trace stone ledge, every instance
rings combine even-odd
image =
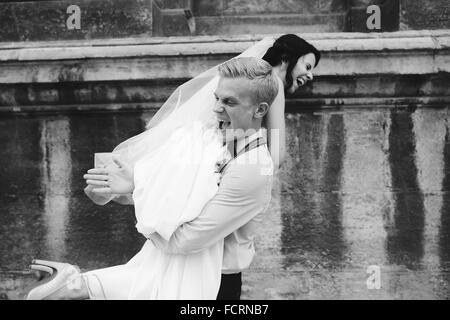
[[[339,110],[344,107],[353,109],[370,108],[390,108],[395,107],[404,108],[408,108],[412,106],[420,108],[425,107],[440,107],[450,105],[450,97],[446,96],[430,96],[426,97],[387,97],[365,98],[340,98],[340,97],[325,99],[321,98],[311,99],[289,99],[286,103],[286,112],[296,112],[300,109],[304,111],[325,110]],[[0,106],[0,116],[3,114],[10,114],[27,115],[36,113],[43,114],[52,114],[89,113],[118,112],[156,111],[161,107],[161,102],[145,102],[143,103],[119,103],[97,104],[59,105],[38,105],[16,106]]]
[[[56,49],[62,47],[85,47],[137,45],[174,44],[224,42],[228,43],[235,42],[247,42],[252,43],[260,40],[267,36],[277,37],[283,35],[278,32],[273,34],[254,34],[250,35],[220,36],[207,36],[163,37],[132,37],[112,39],[71,40],[44,41],[0,42],[0,50],[7,49],[36,48],[50,47]],[[450,29],[442,29],[440,30],[414,30],[379,33],[340,32],[324,33],[303,33],[298,35],[307,40],[314,41],[324,40],[357,39],[372,39],[411,38],[429,38],[450,36]]]
[[[247,36],[245,37],[197,37],[153,39],[145,41],[133,39],[122,41],[69,41],[52,43],[0,44],[0,83],[20,83],[82,81],[147,80],[189,78],[212,66],[232,57],[241,52],[264,36]],[[440,72],[450,72],[450,30],[420,32],[397,32],[389,34],[378,34],[367,37],[366,34],[337,34],[303,35],[318,47],[323,53],[323,58],[316,72],[316,76],[337,75],[382,74],[424,74]]]
[[[79,110],[106,108],[107,109],[120,108],[124,110],[157,108],[175,89],[179,85],[188,79],[167,80],[161,81],[82,81],[67,83],[36,83],[0,84],[0,108],[11,108],[7,110],[25,111],[33,108],[40,111],[53,110]],[[287,107],[348,106],[387,104],[394,105],[425,104],[449,104],[450,90],[448,86],[450,79],[450,73],[436,73],[438,74],[416,75],[321,76],[305,86],[294,95],[289,97]]]
[[[153,109],[159,107],[176,86],[207,69],[235,56],[265,36],[263,35],[232,37],[188,37],[70,41],[23,43],[0,43],[0,105],[3,112],[61,111],[118,110]],[[346,33],[302,34],[323,52],[321,63],[315,72],[316,81],[310,83],[288,101],[288,107],[332,107],[368,105],[386,105],[397,106],[448,105],[450,93],[445,85],[448,81],[450,73],[450,30],[413,31],[376,34]]]
[[[12,113],[25,115],[35,113],[45,114],[47,113],[51,114],[64,112],[65,113],[81,113],[85,112],[89,113],[98,112],[113,112],[117,111],[124,112],[131,112],[147,110],[158,110],[162,103],[150,102],[147,103],[123,103],[117,104],[113,103],[103,104],[88,104],[66,105],[43,105],[21,106],[10,106],[6,107],[0,106],[0,114],[8,114]]]
[[[193,45],[206,43],[216,45],[221,44],[224,50],[231,46],[230,52],[236,53],[239,48],[249,46],[267,36],[277,37],[283,35],[280,33],[270,34],[227,36],[202,36],[170,37],[132,37],[117,39],[68,40],[48,41],[0,42],[0,52],[3,53],[13,49],[17,50],[51,48],[56,55],[46,59],[65,59],[57,54],[66,50],[73,50],[77,48],[90,49],[84,54],[74,54],[74,58],[87,58],[93,51],[113,47],[129,47],[130,51],[127,56],[134,55],[133,48],[139,48],[146,45],[153,46],[165,46],[172,49],[168,54],[174,51],[178,54],[185,54],[184,45],[189,44]],[[395,44],[394,39],[400,39],[404,50],[423,48],[433,49],[450,46],[450,29],[436,30],[404,31],[377,33],[343,32],[317,33],[302,33],[297,35],[320,46],[322,51],[334,50],[333,41],[337,43],[344,40],[351,47],[338,46],[339,50],[354,50],[358,45],[352,42],[367,41],[368,48],[383,45],[388,49],[392,48],[396,49],[400,46]],[[110,52],[104,52],[102,57],[110,57]],[[416,45],[413,39],[421,39],[420,43]],[[0,60],[9,60],[1,55]],[[204,53],[200,49],[199,54]],[[233,48],[233,44],[238,48]]]

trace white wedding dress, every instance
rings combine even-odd
[[[217,86],[218,78],[215,67],[178,88],[150,123],[150,129],[118,146],[114,151],[120,154],[123,159],[133,164],[135,189],[133,195],[138,232],[146,236],[155,232],[165,239],[169,239],[179,225],[197,218],[205,204],[217,193],[219,176],[215,171],[216,162],[223,159],[225,150],[222,144],[213,110],[214,102],[213,92]],[[159,250],[148,239],[141,250],[126,264],[87,272],[84,275],[88,285],[91,299],[216,299],[220,284],[223,253],[223,240],[197,253],[182,255],[172,255]],[[274,39],[264,39],[239,56],[261,57],[272,44]]]

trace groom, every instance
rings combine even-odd
[[[271,197],[273,165],[261,128],[262,121],[278,92],[279,82],[268,63],[258,58],[235,58],[219,66],[219,82],[215,93],[216,103],[214,109],[228,149],[228,155],[218,166],[218,171],[221,175],[218,192],[205,206],[199,216],[193,220],[179,226],[168,242],[154,232],[149,238],[157,248],[172,254],[188,254],[200,251],[225,238],[221,285],[217,299],[240,299],[241,291],[241,272],[248,268],[255,254],[254,243],[255,231],[262,214],[268,207]],[[114,181],[132,180],[130,169],[123,163],[117,160],[120,168],[90,169],[85,177],[87,184],[100,189],[93,190],[111,192],[116,188],[121,189],[119,185],[112,186],[113,180],[109,180],[108,188],[99,188],[105,186],[106,175],[125,178]]]

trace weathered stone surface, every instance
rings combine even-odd
[[[191,7],[195,20],[196,28],[195,35],[228,35],[247,34],[311,32],[330,32],[343,31],[345,27],[345,1],[339,0],[332,1],[328,0],[315,0],[293,1],[284,0],[268,1],[253,0],[253,1],[222,0],[218,1],[195,1]],[[162,34],[168,36],[182,36],[191,35],[183,10],[169,9],[163,9],[161,13],[163,22]],[[183,4],[171,6],[183,9]]]
[[[448,140],[450,108],[373,108],[303,111],[286,114],[286,131],[287,153],[285,164],[274,178],[271,203],[256,229],[256,255],[249,269],[243,273],[242,299],[448,299],[450,292],[450,225],[448,217],[450,206],[450,144]],[[108,152],[120,142],[144,130],[144,124],[153,114],[138,112],[127,113],[42,115],[37,117],[5,116],[0,118],[0,148],[5,151],[0,159],[0,205],[0,298],[21,299],[35,283],[29,270],[29,260],[39,257],[70,262],[78,265],[84,271],[125,263],[139,250],[145,239],[136,232],[132,206],[122,206],[114,203],[98,206],[87,200],[82,191],[84,184],[82,176],[93,164],[93,152]],[[379,265],[381,273],[381,289],[369,290],[367,284],[369,265]]]
[[[0,109],[5,112],[23,111],[68,110],[127,110],[159,107],[177,85],[209,68],[235,56],[249,47],[262,36],[241,36],[227,38],[213,37],[158,39],[147,39],[95,41],[83,43],[61,42],[54,47],[49,44],[38,44],[25,43],[18,47],[16,43],[4,44],[0,50]],[[322,60],[314,71],[315,80],[309,83],[288,101],[288,106],[307,107],[324,105],[331,106],[368,104],[401,105],[446,104],[450,99],[450,93],[447,84],[450,80],[449,31],[406,31],[397,33],[355,34],[342,33],[301,35],[312,42],[322,53]]]
[[[193,3],[194,12],[196,16],[236,15],[274,14],[281,13],[293,14],[330,13],[342,12],[346,10],[347,5],[345,0],[303,0],[299,1],[287,0],[273,0],[269,1],[257,0],[246,1],[240,0],[198,0]]]
[[[16,2],[0,3],[0,41],[25,41],[71,39],[116,38],[134,36],[152,36],[152,0],[104,0],[100,1],[84,0],[58,1]],[[67,30],[66,21],[70,15],[66,11],[70,5],[78,5],[81,10],[81,30]]]
[[[164,102],[178,85],[182,84],[185,80],[180,79],[176,81],[122,81],[94,82],[62,83],[57,85],[51,84],[26,84],[0,85],[0,108],[22,107],[23,112],[31,107],[41,111],[59,108],[69,110],[88,110],[96,105],[98,109],[105,108],[111,110],[115,106],[122,109],[135,109],[156,108]],[[435,75],[396,75],[336,76],[323,76],[319,77],[299,90],[294,96],[290,96],[288,107],[295,106],[317,106],[323,104],[333,104],[356,105],[365,100],[371,104],[391,100],[399,105],[403,101],[415,101],[425,103],[427,100],[450,97],[450,89],[447,84],[450,80],[450,76],[446,74],[437,74]],[[366,97],[371,97],[371,101]]]
[[[353,32],[390,32],[399,30],[400,8],[400,1],[398,0],[387,1],[381,0],[376,1],[370,0],[365,1],[355,1],[350,9],[349,8],[347,19],[347,26],[346,31]],[[371,16],[367,12],[368,6],[373,4],[378,5],[380,9],[381,17],[380,16],[381,24],[381,28],[370,30],[367,27],[367,19]]]
[[[401,20],[403,29],[413,29],[417,30],[424,29],[446,29],[450,28],[450,6],[448,0],[401,0]]]
[[[2,83],[52,82],[82,80],[89,81],[112,80],[136,80],[175,79],[192,77],[212,64],[239,54],[264,36],[253,36],[156,39],[131,39],[127,41],[116,40],[85,42],[64,42],[48,44],[5,44],[0,47],[0,79]],[[410,31],[385,34],[352,34],[342,33],[320,34],[299,34],[322,51],[323,57],[315,73],[320,76],[331,75],[349,75],[382,73],[397,74],[419,74],[434,73],[438,71],[450,72],[449,65],[435,62],[435,57],[442,56],[442,61],[448,54],[450,32],[446,31],[421,32]]]
[[[0,6],[0,41],[80,39],[159,36],[214,35],[231,35],[242,34],[298,32],[337,32],[341,31],[364,32],[387,32],[410,29],[430,29],[449,28],[449,8],[445,0],[432,1],[380,0],[273,0],[269,1],[257,0],[246,1],[240,0],[131,0],[104,0],[100,1],[88,0],[64,1],[1,2]],[[79,5],[82,9],[82,30],[66,30],[67,8],[69,4]],[[371,4],[379,5],[381,9],[381,30],[368,30],[366,26],[367,16],[366,9]],[[197,32],[191,32],[187,26],[187,22],[184,16],[184,9],[191,9],[197,21]],[[344,22],[341,15],[347,15]]]
[[[318,3],[318,9],[323,13],[331,13],[335,12],[346,11],[347,10],[349,5],[347,0],[319,0]]]
[[[157,37],[164,36],[163,23],[163,11],[156,1],[153,1],[152,6],[152,36]]]
[[[155,1],[160,8],[165,9],[173,9],[188,8],[191,6],[192,0],[157,0]]]
[[[195,15],[198,16],[204,16],[221,15],[224,9],[224,0],[196,0],[198,1],[194,1],[193,7]]]
[[[345,14],[306,14],[302,15],[292,14],[260,14],[262,15],[242,16],[237,15],[235,16],[201,17],[196,18],[197,29],[196,33],[199,35],[208,35],[213,34],[220,35],[259,34],[282,33],[301,33],[324,32],[337,32],[345,30]]]
[[[382,31],[389,31],[413,29],[413,30],[428,29],[442,29],[449,28],[450,24],[450,8],[447,0],[428,0],[424,1],[420,0],[352,0],[350,3],[348,26],[347,30],[355,32],[369,32],[366,27],[365,22],[367,18],[365,10],[368,6],[374,4],[380,6],[382,14]]]
[[[306,14],[317,13],[319,8],[319,0],[304,0],[300,1],[290,0],[249,0],[251,1],[243,0],[223,0],[223,15],[240,15],[256,14],[291,13],[301,13]]]
[[[387,0],[351,0],[349,1],[348,1],[350,6],[353,7],[366,7],[370,5],[380,5]]]
[[[249,1],[239,0],[201,0],[195,1],[194,8],[197,16],[224,15],[243,15],[266,14],[286,13],[291,14],[331,13],[345,10],[346,6],[346,0],[303,0],[299,1],[289,0],[272,0],[268,1],[260,0],[253,0]]]
[[[99,104],[155,103],[159,103],[166,100],[176,87],[184,81],[180,79],[179,81],[126,81],[92,82],[78,82],[70,84],[64,83],[56,86],[52,84],[24,84],[6,85],[0,84],[0,106],[9,106],[14,105],[21,106],[46,105],[48,106],[61,104],[66,105]]]
[[[175,10],[171,11],[162,12],[162,35],[179,36],[187,36],[191,34],[186,16],[184,10]]]

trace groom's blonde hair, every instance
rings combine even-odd
[[[273,102],[278,93],[278,82],[270,64],[262,59],[253,57],[241,57],[232,59],[220,65],[218,69],[220,77],[229,78],[236,78],[243,77],[250,80],[252,92],[254,93],[254,100],[257,104],[265,102],[270,106]]]

